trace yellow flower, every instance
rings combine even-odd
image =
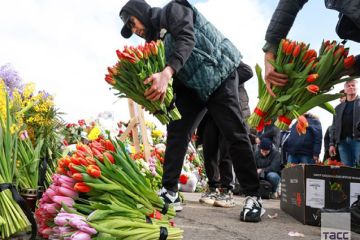
[[[91,140],[96,140],[99,136],[101,133],[101,129],[100,131],[99,127],[95,126],[90,132],[88,135],[88,139]]]
[[[160,130],[156,129],[152,131],[152,137],[155,138],[159,138],[163,136],[163,132]]]
[[[23,92],[23,96],[26,98],[30,98],[33,93],[35,90],[35,84],[33,83],[29,83],[25,85]]]
[[[132,144],[129,148],[129,150],[131,154],[135,154],[136,152],[136,150],[134,146]]]

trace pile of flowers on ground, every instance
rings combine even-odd
[[[171,220],[175,215],[173,208],[165,204],[151,187],[148,180],[141,172],[135,160],[131,159],[122,143],[118,141],[111,141],[102,137],[87,144],[77,144],[75,152],[70,156],[66,156],[58,160],[58,175],[54,175],[54,184],[47,189],[40,202],[36,215],[41,226],[40,231],[43,237],[57,236],[63,234],[59,237],[71,236],[73,240],[76,235],[86,236],[88,240],[92,237],[135,237],[146,236],[150,239],[156,239],[165,234],[168,239],[182,239],[182,231],[172,226]],[[62,216],[69,222],[73,223],[72,228],[66,228],[56,220]],[[60,228],[53,228],[54,222]],[[78,220],[83,222],[79,226]],[[66,213],[74,214],[76,215],[67,215]]]

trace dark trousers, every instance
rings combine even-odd
[[[237,72],[233,73],[218,88],[210,97],[206,104],[201,103],[195,92],[190,89],[183,87],[176,89],[177,98],[176,99],[176,104],[182,116],[180,120],[174,121],[169,124],[167,130],[167,146],[165,154],[164,170],[162,183],[165,188],[172,191],[178,191],[178,182],[187,148],[189,142],[192,134],[204,115],[204,108],[207,108],[209,113],[227,142],[235,173],[238,180],[244,189],[245,194],[250,195],[258,195],[259,181],[253,153],[247,131],[240,110],[238,100],[238,81]]]
[[[203,129],[200,131],[202,134],[202,142],[204,158],[204,165],[206,173],[208,180],[208,184],[210,188],[223,188],[232,189],[231,184],[233,180],[233,167],[231,158],[228,153],[228,149],[226,141],[219,130],[211,116],[208,113],[203,119],[200,125]]]

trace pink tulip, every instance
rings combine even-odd
[[[84,223],[84,219],[78,218],[73,218],[69,220],[69,225],[75,228],[79,229],[84,226],[88,227],[87,226],[89,225],[85,222]]]
[[[55,192],[52,188],[48,188],[43,195],[46,195],[51,198],[56,195],[56,190]]]
[[[67,183],[69,185],[74,186],[75,182],[73,179],[64,175],[61,175],[59,178],[60,183]]]
[[[58,227],[59,233],[62,237],[64,235],[70,233],[74,231],[71,227]]]
[[[78,229],[80,230],[91,235],[97,234],[97,231],[95,229],[88,226],[82,226]]]
[[[55,183],[59,181],[59,179],[60,175],[58,174],[54,174],[52,177],[53,182]]]
[[[45,227],[43,228],[39,228],[39,232],[44,235],[50,235],[52,233],[52,229],[49,227]]]
[[[90,234],[80,231],[75,232],[73,235],[72,235],[70,239],[75,240],[91,240],[91,238]]]
[[[51,199],[56,203],[57,203],[61,205],[63,202],[66,206],[71,207],[75,204],[73,203],[75,203],[73,199],[69,197],[61,196],[55,196]]]
[[[58,190],[59,193],[64,196],[69,197],[73,199],[76,199],[78,197],[78,193],[76,191],[69,189],[71,188],[63,187],[59,187]]]
[[[60,208],[60,205],[56,203],[45,203],[47,204],[43,204],[42,207],[47,213],[53,214],[57,213],[59,208]]]
[[[54,219],[54,223],[59,226],[63,226],[68,223],[68,217],[62,216],[58,216],[61,214],[58,214]]]

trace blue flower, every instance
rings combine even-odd
[[[16,88],[19,92],[22,92],[23,86],[22,80],[18,74],[17,71],[14,70],[12,65],[9,63],[6,64],[0,67],[0,79],[1,77],[4,81],[8,93],[11,98],[12,96],[13,92]]]

